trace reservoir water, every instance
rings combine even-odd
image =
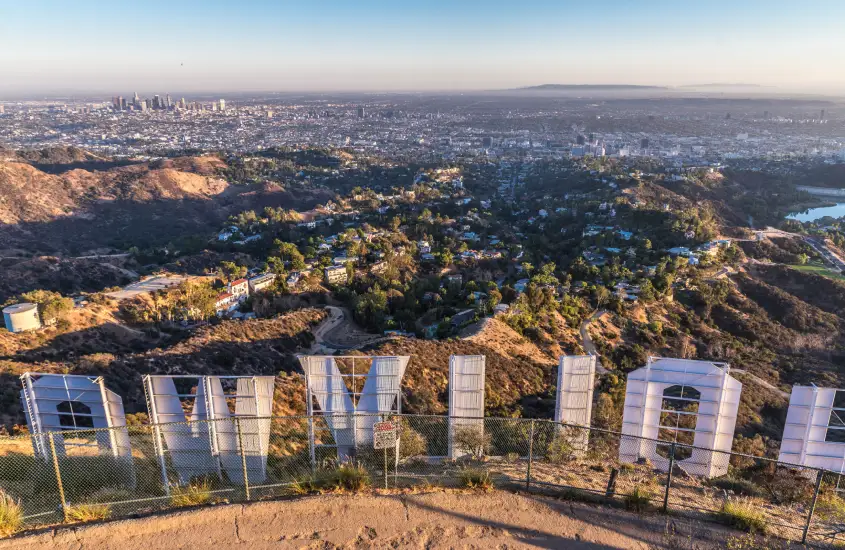
[[[789,214],[786,219],[793,219],[802,222],[812,222],[817,220],[826,216],[837,218],[845,216],[845,203],[837,203],[836,205],[809,209],[803,212]]]

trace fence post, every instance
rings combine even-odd
[[[673,475],[675,455],[675,443],[673,442],[670,447],[669,452],[669,471],[667,477],[666,487],[662,511],[666,514],[668,511],[668,507],[671,484]]]
[[[61,507],[65,523],[68,521],[68,508],[62,481],[60,470],[59,462],[56,450],[55,441],[54,437],[56,433],[50,433],[50,444],[53,461],[59,494],[61,502]]]
[[[241,420],[240,416],[235,418],[238,440],[238,444],[240,452],[245,493],[246,500],[250,501],[250,489],[249,485],[247,464],[241,426]]]
[[[806,544],[807,539],[816,504],[817,500],[824,475],[824,471],[818,471],[818,475],[813,496],[808,514],[807,520],[803,531],[801,544]]]
[[[531,469],[533,462],[533,444],[535,428],[535,420],[531,418],[530,424],[529,447],[529,451],[526,480],[526,489],[530,488],[531,474]]]

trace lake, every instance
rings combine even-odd
[[[787,219],[793,219],[802,222],[812,222],[821,218],[828,216],[835,218],[839,218],[845,216],[845,203],[837,203],[836,205],[824,207],[814,208],[798,213],[794,213],[787,215]]]

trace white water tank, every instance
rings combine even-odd
[[[31,303],[21,303],[9,306],[3,309],[3,313],[6,329],[10,332],[14,333],[32,330],[36,330],[41,328],[41,322],[39,317],[37,304]]]

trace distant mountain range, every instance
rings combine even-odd
[[[667,87],[657,86],[620,84],[544,84],[540,85],[524,87],[508,90],[506,91],[614,91],[637,90],[666,90]]]

